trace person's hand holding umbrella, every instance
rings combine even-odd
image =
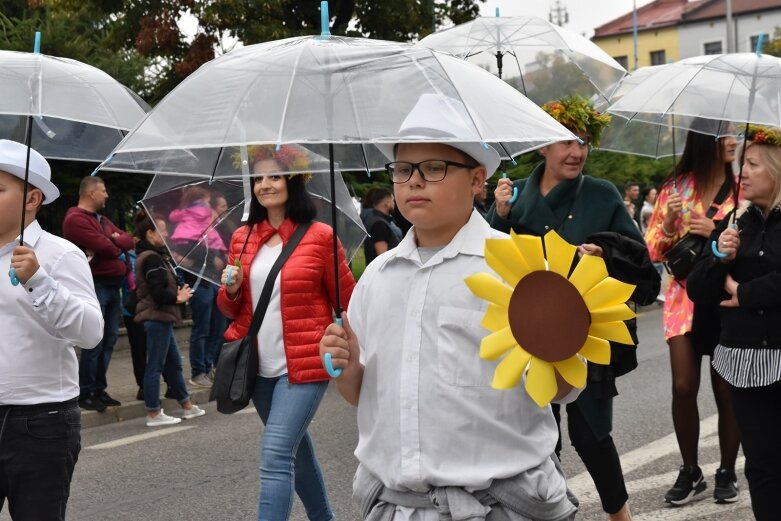
[[[32,248],[24,245],[20,245],[15,247],[12,254],[10,266],[13,274],[17,280],[24,284],[37,272],[39,265],[36,254]]]
[[[720,259],[723,263],[728,263],[735,259],[740,243],[739,231],[734,227],[730,226],[721,233],[718,239],[718,250],[725,256]]]
[[[232,298],[236,296],[241,286],[243,279],[243,273],[241,265],[237,262],[235,265],[226,267],[222,273],[221,280],[221,284],[225,286],[228,294]]]

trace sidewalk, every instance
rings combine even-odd
[[[107,392],[114,398],[120,401],[123,405],[107,408],[102,412],[82,410],[82,427],[87,428],[145,416],[146,412],[143,401],[139,401],[135,399],[138,388],[133,373],[131,355],[123,327],[122,329],[109,366],[107,378],[108,384]],[[189,347],[190,321],[186,321],[183,325],[176,328],[175,332],[182,356],[185,382],[190,378]],[[191,399],[196,405],[208,402],[210,389],[191,389],[188,383]],[[162,398],[166,387],[161,378],[161,400],[162,408],[168,412],[177,411],[182,407],[174,400]]]

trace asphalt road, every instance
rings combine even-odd
[[[210,403],[204,417],[170,427],[151,430],[139,419],[83,430],[83,447],[74,478],[67,519],[81,521],[104,521],[255,520],[258,489],[258,442],[262,427],[252,408],[232,416],[220,415]],[[653,306],[640,315],[640,368],[619,380],[620,395],[615,401],[614,437],[622,459],[635,521],[660,520],[687,520],[739,521],[752,519],[740,455],[739,474],[742,497],[735,505],[716,505],[711,498],[714,471],[718,464],[715,409],[707,372],[703,370],[703,386],[700,393],[701,443],[700,460],[710,484],[702,500],[675,509],[664,504],[663,494],[674,482],[680,462],[670,416],[670,381],[667,349],[661,334],[661,310]],[[332,386],[316,416],[311,429],[335,513],[340,520],[359,519],[350,498],[351,482],[356,463],[352,453],[357,438],[354,409],[342,401]],[[565,448],[561,458],[571,486],[582,502],[579,520],[606,520],[590,480],[565,436]],[[291,519],[298,521],[307,519],[297,499]],[[11,519],[5,511],[0,514],[0,521]]]

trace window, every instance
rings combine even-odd
[[[747,50],[747,52],[755,52],[759,36],[760,35],[750,36],[750,49]],[[763,47],[767,45],[770,41],[770,36],[766,32],[763,36]]]
[[[666,56],[666,50],[659,50],[657,51],[650,51],[650,57],[651,65],[662,65],[667,63]]]
[[[613,57],[615,61],[619,63],[624,69],[628,69],[628,58],[627,54],[622,56],[617,56]]]
[[[720,54],[723,52],[722,47],[722,41],[716,41],[714,42],[710,42],[704,43],[704,55]]]

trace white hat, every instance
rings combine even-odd
[[[492,146],[484,144],[477,133],[473,122],[462,103],[452,98],[426,93],[421,96],[400,127],[398,134],[401,142],[441,143],[457,149],[467,154],[487,169],[487,178],[491,177],[500,164],[500,156]],[[391,161],[395,160],[394,148],[398,142],[374,144]]]
[[[41,190],[44,196],[43,204],[49,204],[58,198],[60,193],[56,186],[51,182],[51,168],[45,158],[31,147],[29,160],[28,179],[29,184],[36,188]],[[17,142],[8,140],[0,140],[0,171],[6,172],[24,180],[28,146]]]

